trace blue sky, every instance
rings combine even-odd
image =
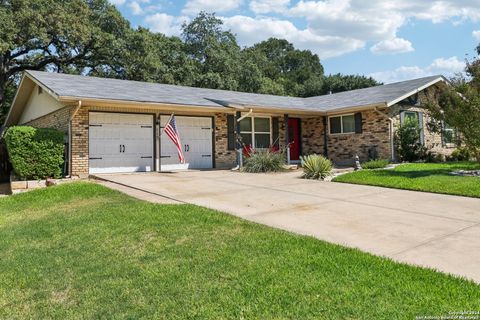
[[[184,0],[180,1],[164,0],[110,0],[134,26],[143,26],[168,35],[179,35],[181,23],[190,20],[200,11],[214,12],[224,20],[225,26],[237,34],[240,46],[250,45],[270,37],[284,38],[293,43],[297,48],[308,49],[319,55],[326,73],[362,74],[372,76],[378,80],[387,83],[435,74],[443,74],[447,77],[463,70],[465,58],[475,56],[475,48],[480,42],[480,0],[447,0],[439,1],[417,0],[302,0]]]

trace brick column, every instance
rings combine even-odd
[[[78,176],[84,178],[88,177],[89,166],[88,151],[88,127],[89,129],[88,109],[84,108],[80,108],[72,120],[71,125],[71,129],[72,134],[71,141],[71,150],[72,154],[71,158],[71,176]]]

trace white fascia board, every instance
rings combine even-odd
[[[441,81],[448,83],[448,81],[442,76],[439,77],[432,81],[401,96],[400,97],[389,102],[387,102],[387,106],[389,107],[394,105],[399,102],[423,90]]]

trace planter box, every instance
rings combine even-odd
[[[16,180],[15,176],[11,175],[10,180],[10,188],[11,194],[16,194],[24,192],[41,188],[47,188],[47,180]],[[53,179],[49,180],[55,185],[75,181],[79,179],[72,178],[65,178],[63,179]]]

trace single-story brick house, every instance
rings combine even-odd
[[[441,135],[428,131],[428,115],[422,107],[425,96],[447,82],[443,76],[433,76],[374,87],[315,97],[301,98],[248,93],[72,75],[34,71],[26,71],[23,76],[15,98],[4,126],[29,125],[37,127],[52,127],[65,131],[68,144],[68,159],[69,174],[84,177],[91,173],[169,170],[183,168],[227,168],[236,166],[237,131],[244,144],[260,149],[275,145],[281,148],[289,145],[288,162],[297,163],[302,154],[324,154],[338,164],[351,164],[356,154],[363,161],[375,155],[380,158],[395,159],[393,136],[405,117],[416,117],[422,129],[422,143],[439,153],[449,153],[452,147]],[[179,164],[175,147],[161,129],[173,112],[175,115],[186,158],[186,165]]]

